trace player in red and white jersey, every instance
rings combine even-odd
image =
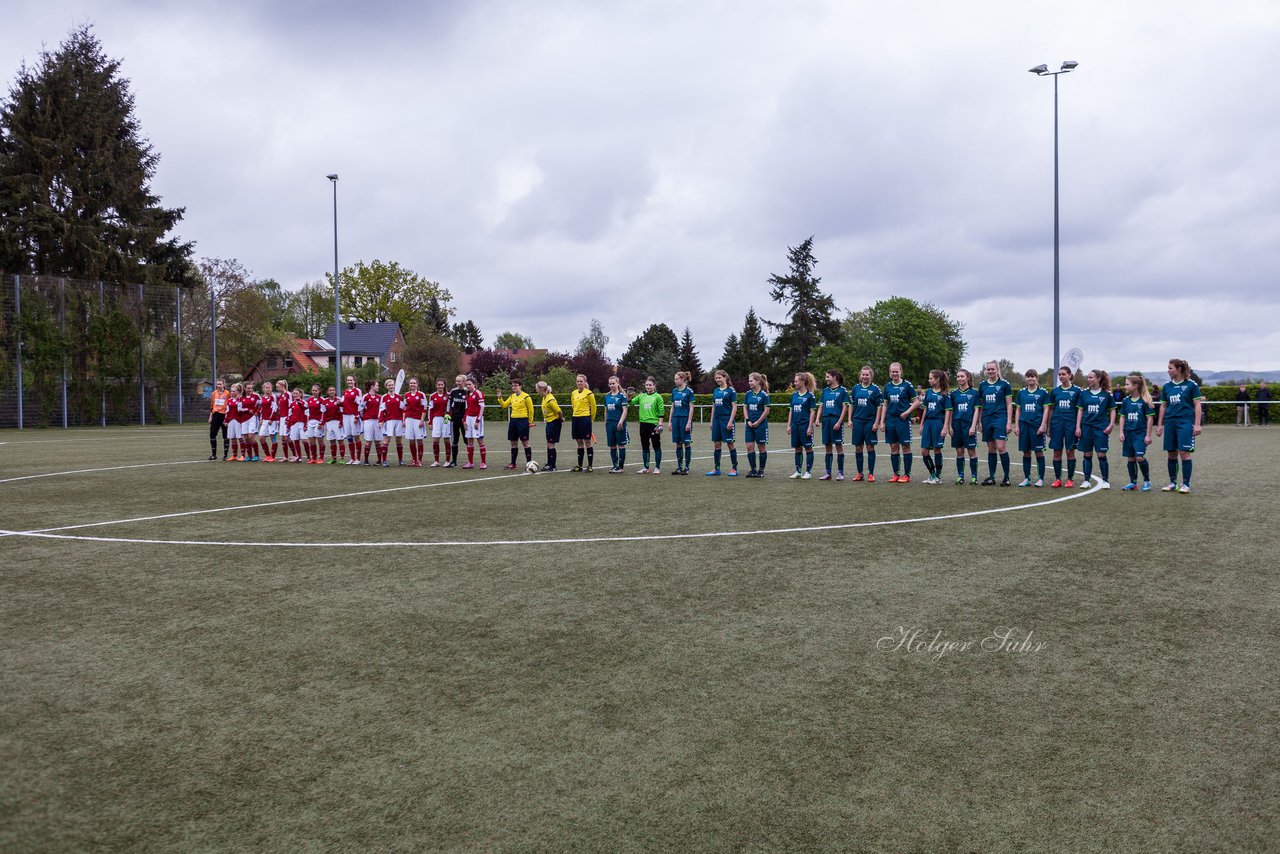
[[[240,398],[239,405],[242,416],[241,438],[242,450],[247,444],[248,450],[245,455],[247,461],[258,461],[260,457],[257,443],[257,439],[259,398],[251,385],[245,385],[244,395]]]
[[[263,382],[257,410],[258,428],[257,432],[263,456],[263,462],[274,462],[275,456],[275,445],[278,424],[276,410],[276,399],[273,393],[273,388],[270,382]],[[269,450],[269,439],[271,446]]]
[[[402,396],[404,413],[404,427],[405,437],[408,442],[411,458],[410,467],[420,467],[424,450],[425,422],[427,396],[420,390],[417,378],[409,378],[408,383],[408,391]]]
[[[301,387],[293,390],[287,405],[288,445],[293,451],[292,462],[297,463],[302,463],[303,444],[306,432],[307,414],[307,407],[302,394]]]
[[[368,458],[371,449],[378,449],[382,438],[381,424],[379,418],[381,407],[380,384],[375,380],[370,384],[367,392],[361,398],[362,410],[361,414],[364,445],[363,450],[363,461],[366,466],[370,464]],[[381,452],[379,449],[374,461],[378,464],[381,460]]]
[[[311,388],[311,394],[305,401],[307,412],[307,424],[306,433],[309,464],[318,464],[323,462],[323,434],[322,430],[323,406],[319,386],[314,384]]]
[[[484,396],[477,386],[473,378],[468,378],[466,384],[467,389],[466,406],[464,420],[464,434],[467,450],[468,462],[461,468],[474,468],[474,447],[478,444],[481,460],[479,469],[487,469],[487,451],[484,441]]]
[[[358,465],[360,456],[360,416],[362,394],[357,385],[354,375],[347,375],[345,381],[346,385],[342,395],[342,412],[343,432],[347,446],[348,465]]]
[[[449,396],[446,390],[446,382],[442,379],[436,379],[435,391],[430,396],[428,402],[428,416],[433,444],[433,460],[432,467],[440,466],[440,448],[441,438],[444,442],[446,464],[451,457],[451,450],[449,414]]]
[[[289,391],[287,381],[279,380],[276,384],[276,389],[274,397],[278,422],[278,435],[285,448],[285,454],[281,456],[273,454],[278,462],[289,462],[290,453],[289,432],[289,413],[292,402],[292,396]]]
[[[345,458],[345,445],[342,440],[342,428],[341,401],[337,395],[335,387],[328,387],[326,396],[321,400],[324,438],[328,443],[330,454],[329,464],[338,464],[340,454]]]
[[[385,386],[387,391],[382,397],[382,401],[379,419],[382,425],[383,434],[379,449],[382,465],[389,466],[388,457],[388,438],[396,437],[398,464],[403,466],[403,437],[404,433],[403,420],[403,406],[401,396],[394,393],[394,380],[388,379]]]
[[[230,386],[227,402],[227,412],[225,422],[227,430],[227,436],[231,450],[228,461],[237,461],[242,459],[240,444],[241,423],[239,405],[239,399],[242,395],[243,387],[241,383],[235,383]]]

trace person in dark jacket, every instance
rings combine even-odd
[[[1249,426],[1249,422],[1248,405],[1250,400],[1250,396],[1246,385],[1241,383],[1235,398],[1237,402],[1237,413],[1236,426]]]
[[[1272,394],[1270,389],[1265,381],[1260,381],[1256,398],[1258,405],[1258,424],[1261,426],[1269,425],[1269,409],[1272,398]]]

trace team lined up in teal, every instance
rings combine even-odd
[[[888,443],[893,484],[911,482],[913,426],[918,420],[921,461],[929,473],[925,483],[940,484],[944,474],[943,450],[949,438],[955,453],[955,483],[1010,486],[1009,433],[1015,435],[1022,458],[1022,487],[1045,486],[1047,448],[1052,452],[1053,488],[1076,487],[1077,453],[1083,457],[1079,487],[1090,488],[1096,462],[1099,488],[1110,489],[1109,441],[1116,426],[1129,476],[1125,491],[1150,491],[1151,485],[1147,450],[1155,436],[1162,437],[1170,479],[1163,491],[1189,493],[1195,440],[1202,430],[1202,395],[1185,360],[1172,359],[1159,401],[1152,400],[1145,377],[1133,373],[1124,379],[1126,394],[1117,405],[1106,371],[1089,371],[1084,388],[1074,385],[1072,369],[1062,366],[1054,389],[1040,388],[1036,371],[1026,371],[1024,387],[1016,390],[1000,375],[997,363],[989,361],[978,384],[966,369],[957,370],[954,388],[946,370],[930,370],[927,388],[918,389],[903,378],[900,364],[890,365],[890,381],[879,387],[869,366],[862,367],[857,383],[848,388],[840,370],[827,371],[821,389],[812,373],[795,374],[786,429],[795,464],[790,478],[811,479],[817,443],[825,448],[825,468],[818,480],[845,480],[845,446],[853,444],[856,472],[850,480],[876,482],[877,444]],[[706,476],[738,476],[737,425],[743,423],[751,478],[764,476],[768,461],[770,400],[766,376],[753,372],[741,403],[725,372],[716,371],[710,428],[714,463]],[[676,474],[688,474],[694,395],[682,373],[671,396],[671,428],[678,455]],[[612,415],[614,430],[608,432],[611,450],[626,450],[625,395],[606,406],[606,428]],[[661,431],[666,408],[649,405],[640,420]],[[987,445],[987,474],[979,481],[978,441]],[[722,470],[722,451],[729,451],[729,470]],[[648,446],[646,442],[643,472],[650,472]]]

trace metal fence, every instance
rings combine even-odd
[[[203,415],[211,352],[209,322],[200,313],[209,314],[207,295],[171,286],[127,285],[50,277],[0,276],[0,428],[66,427],[91,425],[179,423]]]

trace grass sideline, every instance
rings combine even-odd
[[[3,694],[0,698],[0,850],[88,849],[883,850],[1266,850],[1280,835],[1275,609],[1280,593],[1272,547],[1277,498],[1265,470],[1280,433],[1212,426],[1201,441],[1192,496],[1109,492],[992,516],[801,534],[554,545],[324,549],[186,546],[0,537]],[[552,538],[757,529],[946,514],[1045,501],[1058,491],[789,482],[790,453],[775,451],[765,481],[565,473],[497,479],[507,458],[496,436],[489,472],[199,463],[207,446],[200,428],[0,432],[0,488],[10,531],[402,487],[430,487],[72,530],[67,535],[244,541]],[[1046,645],[1037,651],[919,653],[895,649],[899,628],[978,643],[1002,625]],[[29,477],[51,471],[141,465],[65,477]],[[703,430],[694,455],[710,454]]]

